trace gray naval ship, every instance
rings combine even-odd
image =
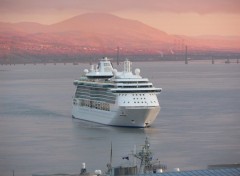
[[[112,167],[111,164],[111,158],[109,164],[107,164],[108,171],[107,169],[106,175],[112,176],[129,175],[151,174],[158,173],[162,173],[167,170],[167,166],[162,164],[161,164],[159,159],[154,160],[153,158],[153,154],[150,148],[150,143],[148,142],[148,138],[146,138],[144,145],[142,145],[138,151],[135,146],[134,149],[132,153],[122,158],[122,159],[131,160],[133,160],[129,162],[132,163],[124,166]]]
[[[121,158],[123,159],[131,161],[132,164],[123,165],[115,167],[112,167],[112,148],[111,146],[110,161],[107,165],[106,173],[100,170],[96,170],[93,172],[89,172],[87,171],[85,163],[82,163],[82,167],[79,174],[63,174],[62,173],[56,174],[34,174],[31,176],[127,176],[125,175],[134,176],[138,175],[141,176],[240,176],[240,164],[234,164],[212,165],[208,165],[208,169],[196,170],[182,171],[181,172],[179,168],[175,168],[174,171],[167,171],[167,166],[163,164],[162,165],[158,159],[153,160],[153,154],[150,149],[150,145],[147,138],[146,139],[144,145],[142,145],[138,151],[135,146],[131,154],[129,154]]]
[[[142,144],[139,150],[135,146],[131,154],[125,155],[127,156],[122,157],[123,160],[128,160],[127,164],[114,167],[112,165],[112,146],[111,144],[110,161],[107,165],[107,168],[105,172],[103,172],[100,170],[96,170],[93,172],[89,172],[87,171],[85,163],[82,163],[82,167],[79,174],[65,174],[61,173],[55,174],[34,174],[31,176],[101,176],[99,175],[106,176],[116,176],[133,175],[146,174],[161,173],[165,171],[166,171],[167,167],[166,165],[161,164],[159,160],[158,159],[154,160],[153,159],[153,154],[150,148],[150,142],[149,144],[148,139],[147,137],[143,146]]]

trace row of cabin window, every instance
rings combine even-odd
[[[84,92],[79,92],[75,94],[76,97],[87,96],[85,97],[94,98],[101,98],[106,99],[104,98],[111,99],[115,99],[116,97],[116,95],[112,94],[106,94],[108,93],[102,94],[95,94]]]
[[[148,103],[146,101],[144,102],[143,101],[141,102],[137,101],[139,102],[134,101],[134,103],[139,103],[137,104],[141,103]],[[156,101],[151,101],[152,104],[153,102],[156,103]],[[130,103],[129,100],[127,103]],[[126,103],[125,101],[122,103]]]
[[[132,81],[131,82],[129,81],[113,81],[116,83],[130,84],[136,84],[145,83],[149,83],[146,81],[134,81],[136,82]]]
[[[132,86],[128,86],[122,85],[124,86],[116,86],[119,88],[150,88],[154,86],[151,85],[144,85]]]
[[[116,99],[116,97],[111,97],[103,96],[95,97],[91,96],[84,94],[86,95],[83,94],[79,95],[79,94],[75,96],[76,98],[89,99],[92,101],[105,101],[105,102],[114,104]]]
[[[86,94],[97,94],[104,95],[115,96],[112,92],[104,90],[100,90],[86,89],[77,89],[75,94],[79,94],[83,93]]]
[[[112,97],[116,97],[116,95],[111,92],[107,91],[99,91],[93,90],[95,91],[91,90],[83,90],[77,89],[77,92],[76,90],[75,95],[80,95],[84,94],[98,96],[107,96],[105,95]]]
[[[79,106],[83,106],[97,109],[108,111],[110,111],[110,104],[101,102],[98,102],[90,100],[80,100],[79,105]]]
[[[88,84],[80,85],[78,83],[78,87],[76,88],[81,88],[79,87],[83,88],[87,88],[90,89],[88,88],[95,89],[100,89],[113,88],[116,86],[114,85],[95,85],[91,84],[87,85]]]
[[[145,96],[147,94],[132,94],[132,96]],[[119,96],[127,96],[129,94],[119,94]],[[156,95],[154,94],[148,94],[148,95],[152,96],[150,95]]]

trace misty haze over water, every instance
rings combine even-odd
[[[30,65],[0,66],[0,175],[12,175],[12,169],[17,176],[31,175],[35,173],[76,173],[80,172],[82,162],[85,162],[89,172],[98,169],[104,170],[109,161],[111,141],[113,146],[113,166],[123,163],[122,157],[132,152],[134,145],[142,145],[147,136],[155,157],[160,159],[161,163],[166,164],[169,170],[178,167],[182,170],[207,168],[207,164],[240,163],[240,64],[213,64],[195,63],[186,65],[182,63],[174,62],[139,62],[133,64],[133,71],[136,67],[141,69],[141,76],[149,78],[155,87],[160,87],[164,89],[158,97],[160,101],[161,111],[152,127],[144,129],[135,129],[111,127],[82,121],[71,118],[71,109],[72,97],[75,91],[73,80],[79,78],[85,68],[89,68],[88,64],[71,65],[73,64]]]

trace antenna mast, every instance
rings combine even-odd
[[[119,65],[119,45],[117,48],[117,65]]]

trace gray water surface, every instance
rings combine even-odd
[[[89,64],[73,65],[30,65],[0,66],[0,176],[11,176],[13,169],[16,176],[28,176],[38,173],[78,173],[81,168],[81,163],[85,162],[88,170],[105,169],[110,157],[110,146],[112,141],[113,149],[113,165],[118,165],[124,163],[122,158],[133,151],[133,146],[143,144],[146,137],[149,138],[155,159],[159,158],[161,162],[167,165],[169,170],[178,167],[182,170],[206,168],[208,164],[240,163],[240,64],[212,64],[195,63],[186,65],[181,63],[156,62],[142,63],[133,63],[133,69],[141,67],[141,75],[150,79],[156,87],[162,87],[164,91],[158,96],[161,106],[161,111],[152,127],[144,129],[116,128],[82,121],[71,118],[71,102],[75,89],[72,82],[82,74],[84,68],[89,68]]]

